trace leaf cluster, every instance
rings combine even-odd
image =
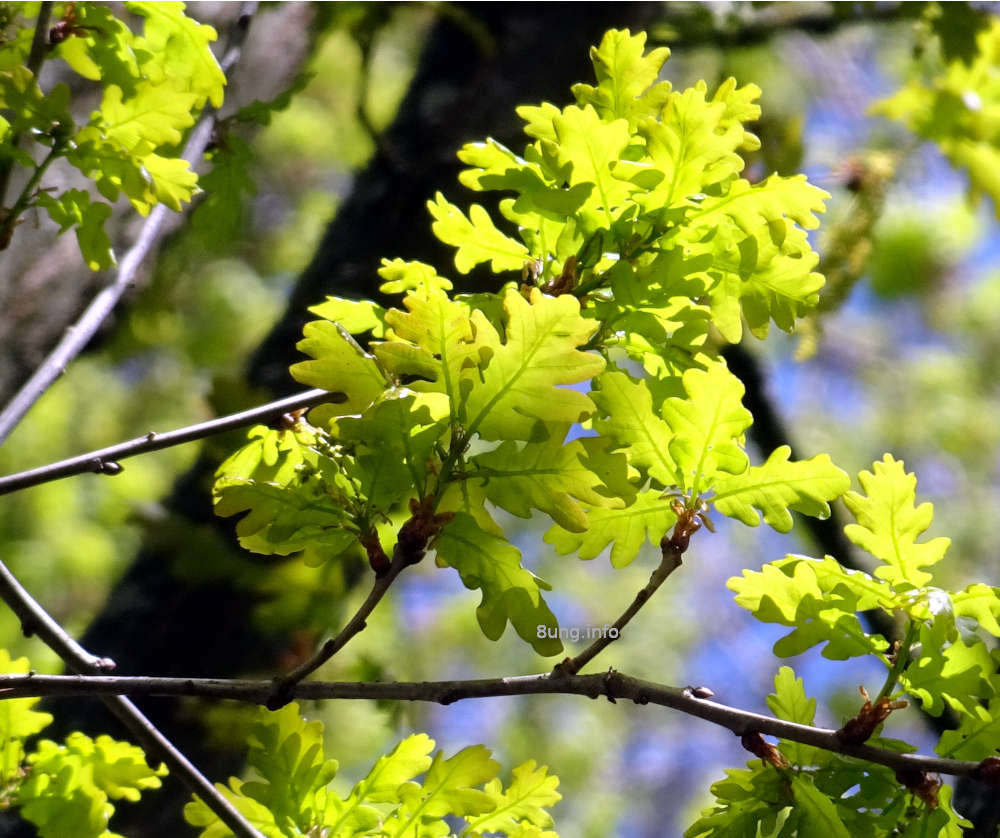
[[[820,834],[838,838],[861,835],[884,838],[891,836],[928,836],[958,838],[969,823],[955,813],[951,805],[951,790],[932,781],[918,791],[905,787],[892,769],[799,743],[781,740],[776,747],[787,767],[778,768],[761,760],[749,761],[747,768],[727,771],[727,777],[711,786],[715,801],[684,834],[686,838],[733,838],[753,835],[762,838],[785,838]],[[774,679],[775,692],[768,697],[768,706],[777,718],[806,725],[815,725],[816,700],[807,696],[802,679],[796,677],[791,667],[782,666]],[[897,750],[909,750],[903,743],[880,739],[877,744]]]
[[[108,827],[117,800],[138,801],[143,791],[159,788],[166,766],[150,767],[141,748],[103,735],[93,738],[79,732],[70,733],[62,744],[49,740],[38,740],[29,751],[26,742],[53,722],[50,714],[33,709],[37,697],[0,701],[0,811],[16,807],[21,816],[33,824],[41,838],[64,838],[69,835],[85,838],[118,838]],[[0,673],[28,673],[30,663],[24,658],[12,660],[6,650],[0,650]]]
[[[321,834],[333,838],[364,836],[443,838],[450,835],[475,838],[486,835],[503,835],[512,838],[556,838],[547,809],[560,800],[557,777],[548,774],[547,768],[530,761],[514,768],[510,784],[505,789],[498,777],[500,766],[482,745],[470,746],[445,759],[441,751],[433,753],[435,741],[424,734],[411,734],[375,763],[370,772],[342,798],[330,786],[338,770],[337,762],[324,756],[322,723],[303,720],[295,703],[273,713],[262,711],[250,737],[249,763],[259,777],[245,782],[235,778],[218,788],[266,838],[294,838]],[[201,829],[200,838],[222,838],[233,833],[197,798],[185,808],[186,821]]]
[[[104,225],[112,210],[109,204],[124,195],[142,216],[158,203],[178,211],[197,191],[198,176],[179,155],[183,137],[207,102],[217,107],[222,103],[225,78],[208,44],[216,39],[215,30],[186,16],[183,4],[134,1],[124,6],[143,21],[143,33],[136,34],[103,3],[55,3],[55,22],[48,34],[48,56],[62,60],[78,75],[95,84],[101,102],[84,123],[74,119],[69,86],[62,82],[45,91],[38,84],[38,67],[28,67],[32,36],[28,23],[38,15],[38,3],[15,3],[24,24],[4,47],[0,65],[0,165],[7,176],[15,165],[33,173],[20,198],[0,221],[7,242],[20,213],[35,205],[46,211],[62,232],[75,228],[82,255],[91,269],[105,269],[114,265],[114,255]],[[94,183],[102,201],[83,189],[52,190],[37,184],[45,170],[55,159],[64,159]],[[41,162],[16,142],[25,137],[44,152]]]
[[[903,124],[918,136],[935,143],[955,167],[967,173],[972,199],[987,195],[993,204],[995,213],[1000,217],[1000,127],[1000,85],[994,72],[1000,57],[1000,22],[985,20],[961,20],[963,12],[945,11],[933,24],[948,33],[952,30],[944,25],[953,17],[959,18],[961,25],[957,27],[965,40],[974,40],[975,50],[963,49],[954,59],[948,47],[951,41],[942,35],[947,61],[930,73],[914,78],[891,96],[877,103],[873,111]],[[941,9],[946,10],[953,4],[942,4]]]
[[[856,521],[844,527],[849,540],[878,560],[872,574],[846,569],[830,555],[820,559],[791,555],[728,581],[738,603],[763,621],[787,626],[793,629],[774,645],[775,654],[787,658],[824,643],[822,656],[836,660],[871,654],[884,665],[886,675],[879,700],[904,703],[903,696],[914,697],[928,714],[940,715],[947,707],[959,717],[959,728],[942,733],[936,749],[941,756],[978,761],[995,754],[1000,745],[1000,728],[996,720],[1000,682],[997,675],[998,654],[989,639],[1000,636],[1000,589],[978,583],[952,593],[934,585],[933,567],[943,558],[951,541],[945,537],[920,539],[934,519],[931,503],[916,504],[916,476],[905,471],[904,464],[888,455],[858,476],[863,492],[848,492],[843,499]],[[904,625],[902,641],[891,645],[881,634],[865,631],[856,612],[880,609]],[[929,835],[958,835],[954,814],[942,803],[921,828]],[[819,756],[828,761],[833,757],[798,745],[782,748],[793,764],[815,764]],[[802,696],[770,704],[778,716],[812,725],[811,715],[804,721],[777,706],[805,706]],[[878,806],[886,814],[904,805],[898,800]],[[791,675],[778,675],[788,696],[795,692],[786,683]],[[859,815],[840,815],[848,828]],[[850,803],[870,809],[872,803],[860,800]],[[863,834],[884,835],[868,826]],[[883,825],[896,822],[887,815]]]
[[[500,223],[479,203],[464,211],[439,195],[428,204],[436,237],[455,247],[455,266],[462,273],[485,261],[497,273],[518,273],[495,294],[453,294],[453,283],[428,264],[386,259],[380,272],[383,293],[403,295],[399,307],[331,297],[315,307],[298,348],[311,358],[290,368],[297,381],[342,394],[342,402],[314,410],[296,430],[254,430],[251,443],[220,466],[215,491],[217,513],[245,515],[236,530],[248,549],[282,555],[300,551],[316,562],[361,545],[377,573],[400,547],[404,528],[419,529],[415,509],[425,516],[421,549],[433,547],[438,565],[456,568],[466,586],[483,592],[477,618],[486,637],[499,638],[508,623],[542,655],[560,652],[554,617],[541,594],[548,586],[522,566],[520,551],[506,539],[491,510],[498,508],[520,517],[544,513],[554,524],[545,538],[560,552],[592,558],[610,545],[613,565],[630,564],[647,536],[655,545],[675,525],[680,507],[706,518],[709,507],[749,525],[789,530],[792,510],[823,517],[850,481],[825,455],[791,463],[784,447],[760,465],[750,465],[743,437],[753,418],[741,405],[742,385],[726,368],[709,341],[710,328],[738,341],[745,320],[753,334],[764,336],[771,320],[786,330],[815,303],[821,281],[807,236],[826,195],[801,177],[746,181],[740,151],[758,144],[745,125],[759,115],[757,88],[727,81],[711,94],[703,83],[682,92],[656,80],[668,50],[644,51],[645,35],[611,30],[591,53],[598,84],[575,86],[575,103],[560,110],[551,104],[519,108],[529,143],[520,156],[490,139],[461,149],[462,183],[475,190],[515,194],[499,200]]]

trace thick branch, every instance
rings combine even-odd
[[[248,410],[163,433],[150,432],[140,437],[44,466],[0,478],[0,495],[76,474],[87,473],[117,474],[122,470],[117,461],[139,454],[157,450],[204,438],[237,428],[277,419],[285,413],[325,403],[340,403],[346,398],[343,394],[314,389]]]
[[[161,241],[169,209],[160,203],[151,212],[144,224],[135,243],[122,259],[112,282],[99,293],[76,322],[66,330],[66,334],[41,365],[0,413],[0,445],[5,441],[24,416],[46,391],[64,372],[68,364],[81,352],[116,306],[124,293],[134,284],[139,267]],[[243,3],[231,33],[226,52],[220,63],[224,70],[231,68],[240,55],[252,15],[256,9],[256,3]],[[208,108],[188,138],[182,158],[193,163],[201,158],[212,137],[215,123],[214,111]]]
[[[835,731],[781,720],[697,697],[690,687],[665,686],[611,671],[592,675],[546,674],[488,679],[427,682],[363,683],[345,682],[305,682],[289,687],[290,698],[306,700],[355,699],[433,702],[446,705],[465,699],[540,694],[570,694],[598,698],[603,696],[615,703],[623,699],[642,705],[652,704],[673,709],[731,730],[737,736],[755,732],[817,747],[893,768],[982,778],[981,763],[901,753],[866,745],[848,745]],[[274,685],[268,681],[144,677],[9,675],[0,677],[0,699],[39,696],[123,695],[135,696],[195,696],[203,698],[224,699],[264,705],[270,700]]]
[[[144,750],[162,760],[192,793],[201,797],[208,807],[240,838],[263,838],[212,784],[146,717],[128,698],[106,692],[101,699],[108,708],[139,741]],[[20,584],[4,563],[0,560],[0,596],[19,618],[26,636],[36,635],[60,657],[69,668],[82,676],[105,672],[115,667],[114,662],[91,654],[74,641],[62,628]]]

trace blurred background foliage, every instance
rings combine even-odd
[[[675,51],[664,73],[679,88],[704,77],[711,87],[730,75],[763,87],[762,150],[749,162],[751,176],[803,171],[833,195],[817,239],[829,283],[819,316],[798,333],[746,346],[766,369],[766,391],[803,455],[826,451],[852,475],[888,450],[918,474],[920,497],[935,502],[934,534],[952,537],[946,584],[999,583],[1000,507],[1000,239],[996,189],[984,160],[1000,153],[1000,38],[993,29],[998,4],[705,4],[665,3],[649,32]],[[262,125],[230,124],[223,140],[232,166],[247,168],[255,189],[211,198],[170,238],[147,281],[85,356],[76,361],[0,451],[0,473],[14,472],[156,430],[184,425],[269,398],[245,383],[246,361],[281,314],[294,284],[405,95],[429,29],[447,15],[478,38],[474,5],[278,4],[260,12],[251,36],[278,50],[293,29],[302,61],[258,85],[269,52],[249,46],[231,97],[248,105],[262,85],[293,90],[286,107],[268,112]],[[409,730],[425,730],[448,752],[482,741],[508,766],[534,757],[559,775],[565,800],[554,810],[560,835],[584,838],[677,835],[693,818],[711,781],[747,757],[729,733],[657,710],[552,696],[435,707],[343,702],[305,708],[327,722],[328,752],[340,761],[344,789]],[[258,598],[253,618],[261,630],[285,634],[284,657],[291,664],[366,595],[352,568],[308,568],[296,561],[273,564],[233,552],[223,536],[179,528],[161,501],[200,454],[195,445],[136,457],[113,479],[88,474],[0,498],[0,556],[69,630],[79,635],[99,611],[145,538],[176,541],[175,573],[229,580]],[[780,631],[750,622],[724,585],[729,577],[790,552],[816,553],[799,526],[787,537],[718,524],[719,533],[700,533],[679,572],[599,663],[660,682],[709,685],[721,701],[761,712],[778,663],[769,652]],[[484,640],[474,619],[475,595],[428,562],[407,573],[358,638],[319,674],[328,678],[439,679],[539,672],[552,666],[509,632],[497,644]],[[601,626],[617,617],[659,559],[653,546],[629,568],[613,572],[605,556],[586,563],[557,556],[541,539],[541,522],[503,520],[533,570],[555,586],[549,602],[563,626]],[[858,707],[857,684],[878,688],[871,669],[822,659],[817,652],[792,662],[810,693],[822,696],[819,722],[836,727]],[[58,662],[0,608],[0,644],[44,671],[59,671]],[[246,731],[247,711],[191,703],[189,710],[219,742],[230,745]],[[929,100],[952,102],[945,136],[926,119]],[[224,29],[225,4],[204,3],[190,11]],[[201,455],[218,459],[238,436],[208,441]],[[3,342],[16,345],[28,323],[5,320]],[[901,715],[892,722],[920,739],[921,719]],[[871,107],[901,92],[892,120]],[[33,245],[40,260],[52,231],[41,224]],[[0,282],[14,282],[14,269],[0,262]],[[61,282],[75,282],[76,269],[65,268]],[[386,240],[385,257],[403,256]]]

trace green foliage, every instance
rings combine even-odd
[[[829,501],[848,489],[849,479],[824,456],[796,463],[779,450],[763,466],[750,466],[743,436],[753,419],[740,402],[744,389],[706,342],[712,324],[734,341],[742,334],[741,311],[755,334],[765,335],[770,318],[786,329],[815,302],[821,278],[810,272],[817,259],[804,238],[825,195],[798,176],[752,184],[740,178],[740,150],[757,146],[743,124],[758,117],[757,89],[726,82],[711,96],[703,84],[679,93],[655,79],[668,51],[643,52],[645,36],[612,31],[592,53],[599,85],[574,87],[577,103],[560,110],[550,105],[520,109],[531,142],[520,157],[491,140],[465,146],[458,156],[469,166],[459,179],[474,190],[516,192],[499,203],[500,214],[515,228],[505,233],[481,204],[465,212],[439,194],[429,205],[435,235],[456,248],[455,265],[462,274],[481,263],[522,275],[495,294],[452,294],[452,282],[421,262],[385,261],[382,292],[403,295],[398,308],[331,297],[311,310],[324,319],[308,323],[298,348],[310,357],[290,369],[298,382],[342,394],[339,402],[314,410],[296,431],[254,431],[251,444],[220,467],[214,495],[219,515],[243,514],[236,531],[249,550],[283,555],[305,549],[310,560],[362,547],[376,570],[397,549],[391,530],[404,518],[436,552],[438,565],[456,568],[466,586],[483,592],[477,615],[485,636],[498,639],[508,623],[541,654],[558,654],[554,617],[540,594],[549,586],[529,572],[493,517],[494,508],[525,518],[538,511],[554,523],[546,538],[559,550],[591,558],[612,542],[612,563],[622,567],[634,559],[645,537],[657,543],[677,520],[676,503],[697,511],[718,500],[717,510],[755,527],[761,518],[783,532],[792,526],[789,509],[825,517]],[[572,440],[577,424],[592,426],[598,438]]]
[[[301,720],[297,705],[291,704],[272,714],[262,710],[250,738],[249,762],[260,778],[244,782],[232,777],[228,787],[219,784],[219,789],[267,838],[291,838],[321,834],[334,838],[353,836],[412,836],[441,837],[455,834],[444,818],[461,819],[465,826],[460,835],[473,838],[484,835],[555,837],[547,828],[553,824],[547,808],[559,801],[558,779],[530,760],[514,769],[511,784],[505,789],[497,776],[501,768],[484,746],[470,746],[445,759],[441,751],[433,754],[434,740],[422,733],[406,737],[392,752],[379,758],[368,774],[343,799],[329,787],[338,770],[337,761],[325,758],[321,723]],[[220,838],[232,834],[199,799],[185,807],[186,821],[202,829],[200,838]]]
[[[83,257],[92,270],[108,269],[115,259],[103,226],[112,208],[82,189],[71,189],[53,196],[38,183],[53,160],[63,158],[91,180],[105,201],[114,202],[123,194],[142,216],[160,202],[177,211],[197,192],[198,177],[179,155],[179,145],[205,103],[221,106],[225,78],[208,45],[217,38],[215,30],[186,16],[183,3],[129,2],[124,7],[143,20],[143,34],[135,34],[104,5],[93,3],[58,3],[53,13],[57,20],[48,37],[57,46],[50,56],[64,61],[74,72],[95,84],[101,103],[84,122],[74,116],[65,83],[43,92],[31,67],[27,66],[31,32],[29,22],[37,16],[37,3],[14,3],[21,17],[20,34],[4,47],[5,54],[0,66],[0,170],[6,178],[14,165],[30,169],[32,176],[13,206],[0,221],[0,241],[8,242],[20,215],[35,205],[45,210],[63,231],[74,227]],[[16,140],[28,137],[44,154],[40,161],[32,151],[17,148]]]
[[[792,631],[774,645],[775,655],[792,656],[824,642],[823,656],[836,660],[871,654],[885,666],[886,680],[879,696],[887,701],[910,695],[931,715],[939,715],[948,707],[959,716],[960,728],[943,733],[936,750],[943,755],[980,760],[1000,749],[1000,732],[995,721],[997,686],[997,655],[984,640],[985,634],[1000,635],[996,614],[1000,612],[1000,590],[980,584],[952,593],[935,586],[933,573],[924,570],[942,560],[950,539],[918,540],[932,523],[933,509],[931,503],[916,504],[916,477],[905,472],[903,464],[888,455],[858,476],[864,494],[849,491],[843,499],[857,521],[844,527],[848,538],[879,561],[872,574],[844,569],[832,556],[821,560],[792,555],[728,581],[739,603],[761,620],[792,627]],[[770,706],[777,716],[810,725],[815,703],[806,701],[800,681],[792,683],[789,669],[782,668]],[[900,647],[891,649],[886,638],[863,629],[856,612],[878,610],[905,618],[905,638]],[[944,801],[928,812],[924,835],[957,835],[957,820]],[[782,752],[792,764],[823,764],[837,758],[800,745],[783,743]],[[849,826],[862,816],[854,807],[872,803],[850,798],[852,813],[839,812],[840,821]],[[853,827],[850,834],[887,834]],[[885,802],[885,813],[903,804]],[[886,815],[878,829],[896,822]],[[946,801],[945,789],[941,789],[940,800]]]
[[[52,715],[32,709],[38,698],[25,698],[0,701],[0,811],[17,806],[22,817],[34,824],[41,838],[63,838],[69,834],[83,838],[116,838],[107,826],[115,810],[112,800],[138,801],[143,791],[159,788],[167,771],[165,765],[154,769],[148,765],[142,749],[104,735],[94,739],[79,732],[70,733],[63,744],[47,740],[36,741],[29,752],[26,748],[26,740],[39,733],[52,722]],[[0,673],[28,673],[30,664],[24,657],[12,661],[6,650],[0,649]]]
[[[766,836],[770,838],[791,838],[795,836],[830,835],[839,838],[861,835],[883,838],[900,835],[913,835],[958,838],[969,824],[952,810],[948,787],[937,788],[929,800],[900,785],[892,769],[802,744],[780,740],[776,750],[788,765],[782,768],[753,759],[745,769],[727,771],[727,778],[712,785],[714,804],[684,833],[686,838],[735,838],[739,836]],[[796,678],[790,667],[781,667],[775,678],[775,692],[768,697],[768,706],[777,718],[806,725],[814,724],[816,701],[807,696],[801,678]],[[881,747],[893,747],[893,742],[878,740]]]
[[[1000,89],[995,70],[1000,57],[1000,23],[994,20],[986,26],[981,19],[961,30],[966,41],[974,31],[976,50],[972,51],[948,38],[942,38],[948,63],[929,79],[914,79],[892,96],[878,103],[873,111],[901,122],[917,135],[935,143],[954,165],[968,174],[972,198],[986,194],[993,203],[995,212],[1000,217]],[[954,31],[949,25],[950,17],[962,14],[944,12],[936,24],[945,33]],[[943,10],[953,4],[942,4]]]
[[[744,438],[754,419],[742,404],[743,386],[717,355],[721,342],[766,336],[772,322],[787,332],[815,310],[823,281],[808,237],[827,196],[800,175],[744,179],[744,152],[757,150],[758,88],[728,80],[712,92],[703,81],[678,92],[658,77],[669,50],[644,51],[645,35],[611,30],[591,53],[597,85],[574,85],[574,104],[520,107],[528,142],[519,154],[490,139],[463,147],[461,183],[475,191],[505,193],[496,206],[458,207],[439,192],[428,205],[435,236],[455,248],[455,267],[462,275],[483,264],[500,276],[497,293],[461,294],[433,265],[385,259],[381,292],[401,298],[395,306],[331,297],[312,308],[292,377],[338,396],[280,429],[258,426],[217,471],[215,512],[234,517],[241,545],[263,555],[297,555],[317,566],[363,550],[377,576],[393,561],[418,562],[429,552],[481,598],[475,613],[483,635],[497,641],[508,625],[541,656],[561,653],[555,617],[542,595],[551,587],[529,570],[498,522],[500,512],[552,522],[544,539],[560,553],[591,559],[608,549],[614,568],[632,563],[646,541],[661,544],[678,521],[709,523],[713,511],[748,525],[789,531],[793,512],[824,518],[840,496],[855,519],[846,535],[878,562],[872,574],[845,570],[834,557],[789,556],[729,581],[739,606],[791,630],[774,645],[780,657],[819,647],[829,660],[872,655],[887,672],[875,706],[891,710],[907,694],[932,715],[953,710],[961,725],[938,742],[940,754],[978,761],[1000,750],[997,656],[983,640],[1000,634],[1000,590],[980,583],[951,593],[933,584],[950,540],[925,537],[934,509],[916,502],[916,479],[889,455],[859,475],[859,493],[825,453],[795,462],[784,445],[753,465]],[[100,5],[61,8],[68,33],[57,54],[77,72],[102,84],[101,109],[77,132],[62,87],[43,95],[25,66],[28,39],[18,33],[0,64],[6,138],[27,132],[94,178],[106,200],[124,193],[142,213],[159,201],[176,209],[194,193],[195,177],[173,154],[200,107],[220,102],[224,80],[206,47],[214,32],[187,19],[180,4],[132,3],[128,7],[145,19],[144,36],[135,36]],[[339,764],[325,756],[322,727],[291,705],[260,717],[250,737],[251,776],[218,789],[266,836],[447,836],[549,837],[558,780],[532,760],[516,767],[505,790],[489,751],[477,744],[445,758],[425,734],[410,735],[344,795],[334,789]],[[716,799],[685,836],[958,836],[964,822],[952,811],[949,788],[918,785],[886,768],[798,742],[784,741],[711,787]],[[23,699],[0,702],[0,804],[19,807],[44,835],[105,835],[112,799],[135,799],[160,779],[133,746],[78,734],[25,751],[24,742],[51,721]],[[883,107],[935,140],[989,192],[991,112],[979,123],[954,105],[976,113],[993,89],[987,71],[997,30],[980,28],[981,64],[957,35],[945,51],[963,58],[933,90],[912,86]],[[83,190],[28,195],[65,230],[74,228],[88,263],[105,268],[113,258],[103,225],[110,209]],[[247,184],[248,146],[227,136],[216,151],[206,215],[232,214],[208,235],[227,236]],[[817,705],[790,667],[779,669],[767,705],[777,718],[814,726]],[[882,610],[906,625],[900,646],[861,625],[859,611]],[[185,816],[207,838],[231,834],[202,801],[193,801]],[[286,94],[237,116],[264,122],[290,99]],[[45,166],[8,142],[6,159],[42,174]],[[908,750],[906,744],[879,737],[867,740],[885,749]]]

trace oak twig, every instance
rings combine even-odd
[[[688,546],[690,537],[701,525],[694,511],[685,509],[681,513],[671,535],[661,540],[662,560],[652,573],[648,582],[636,595],[632,602],[619,618],[610,627],[616,630],[603,632],[589,647],[573,658],[567,658],[554,667],[553,674],[557,676],[566,675],[574,675],[611,643],[618,638],[625,627],[665,581],[682,563],[682,557]]]
[[[127,697],[111,693],[98,693],[108,708],[138,740],[144,750],[162,760],[193,794],[198,795],[215,814],[240,838],[263,838],[211,783],[147,718]],[[110,671],[115,665],[113,661],[93,655],[79,645],[62,628],[20,584],[4,563],[0,560],[0,596],[20,620],[26,636],[36,635],[64,661],[80,678]],[[56,676],[73,680],[75,676]]]
[[[362,605],[340,632],[335,637],[327,639],[313,656],[283,676],[276,677],[269,685],[268,695],[264,702],[269,709],[275,710],[292,700],[294,690],[300,682],[314,672],[336,654],[356,635],[366,627],[366,620],[381,600],[394,580],[410,563],[403,560],[401,556],[396,556],[385,573],[376,576],[372,589]]]
[[[137,438],[30,470],[0,477],[0,495],[81,473],[118,474],[121,470],[118,461],[139,454],[157,450],[204,438],[233,429],[274,419],[288,412],[325,403],[340,403],[346,398],[343,394],[314,389],[240,412],[162,433],[150,432]]]
[[[890,767],[895,770],[923,771],[984,780],[992,779],[981,763],[892,751],[873,746],[846,744],[833,730],[776,719],[699,697],[694,688],[663,685],[611,671],[599,674],[577,675],[552,673],[484,679],[423,682],[301,682],[288,687],[289,700],[384,700],[433,702],[444,705],[475,698],[548,694],[578,695],[666,707],[729,729],[739,737],[753,733],[778,737]],[[0,699],[37,696],[125,695],[136,696],[192,696],[266,705],[272,697],[274,686],[272,681],[228,679],[90,676],[0,675]]]

